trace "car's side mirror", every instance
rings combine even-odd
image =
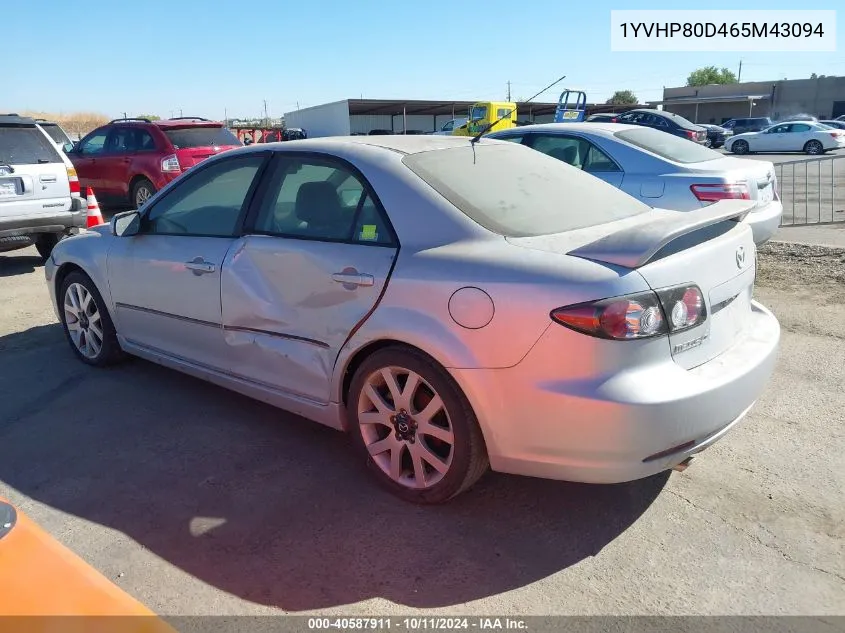
[[[141,223],[141,214],[136,210],[132,210],[116,214],[111,221],[111,230],[113,235],[119,237],[130,237],[135,235],[139,232]]]
[[[68,142],[63,145],[63,149],[65,153],[68,153],[73,151],[74,147],[73,143],[69,142]]]

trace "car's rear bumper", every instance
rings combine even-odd
[[[768,241],[775,234],[779,227],[782,219],[783,207],[782,203],[778,200],[773,200],[771,203],[754,211],[747,216],[746,221],[751,227],[755,244],[760,246]]]
[[[87,206],[84,199],[73,197],[70,210],[66,211],[0,217],[0,251],[27,245],[26,241],[39,234],[48,233],[71,233],[87,226]]]
[[[752,316],[743,339],[718,357],[692,370],[685,370],[669,358],[615,373],[605,370],[600,359],[565,356],[565,335],[553,324],[520,364],[506,370],[450,370],[471,401],[482,427],[493,471],[590,483],[615,483],[643,478],[670,469],[718,440],[747,413],[764,389],[774,369],[780,337],[780,324],[767,309],[753,301]],[[610,342],[625,346],[628,342]],[[578,366],[570,371],[569,364]]]

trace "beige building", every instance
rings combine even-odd
[[[825,118],[833,118],[845,114],[845,77],[824,77],[815,79],[788,80],[688,87],[665,88],[662,101],[649,102],[651,106],[661,105],[667,110],[683,116],[696,123],[721,123],[736,117],[770,117],[775,120],[802,114]]]

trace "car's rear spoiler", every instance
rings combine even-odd
[[[681,237],[727,221],[742,221],[755,205],[754,201],[746,200],[725,200],[692,211],[680,212],[666,212],[662,217],[628,228],[617,231],[569,252],[569,255],[630,268],[639,268],[646,264],[667,245]]]

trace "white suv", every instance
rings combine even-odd
[[[80,184],[73,165],[52,139],[32,118],[0,114],[0,253],[34,245],[45,262],[56,243],[65,236],[76,232],[87,225],[87,204],[81,196]]]

